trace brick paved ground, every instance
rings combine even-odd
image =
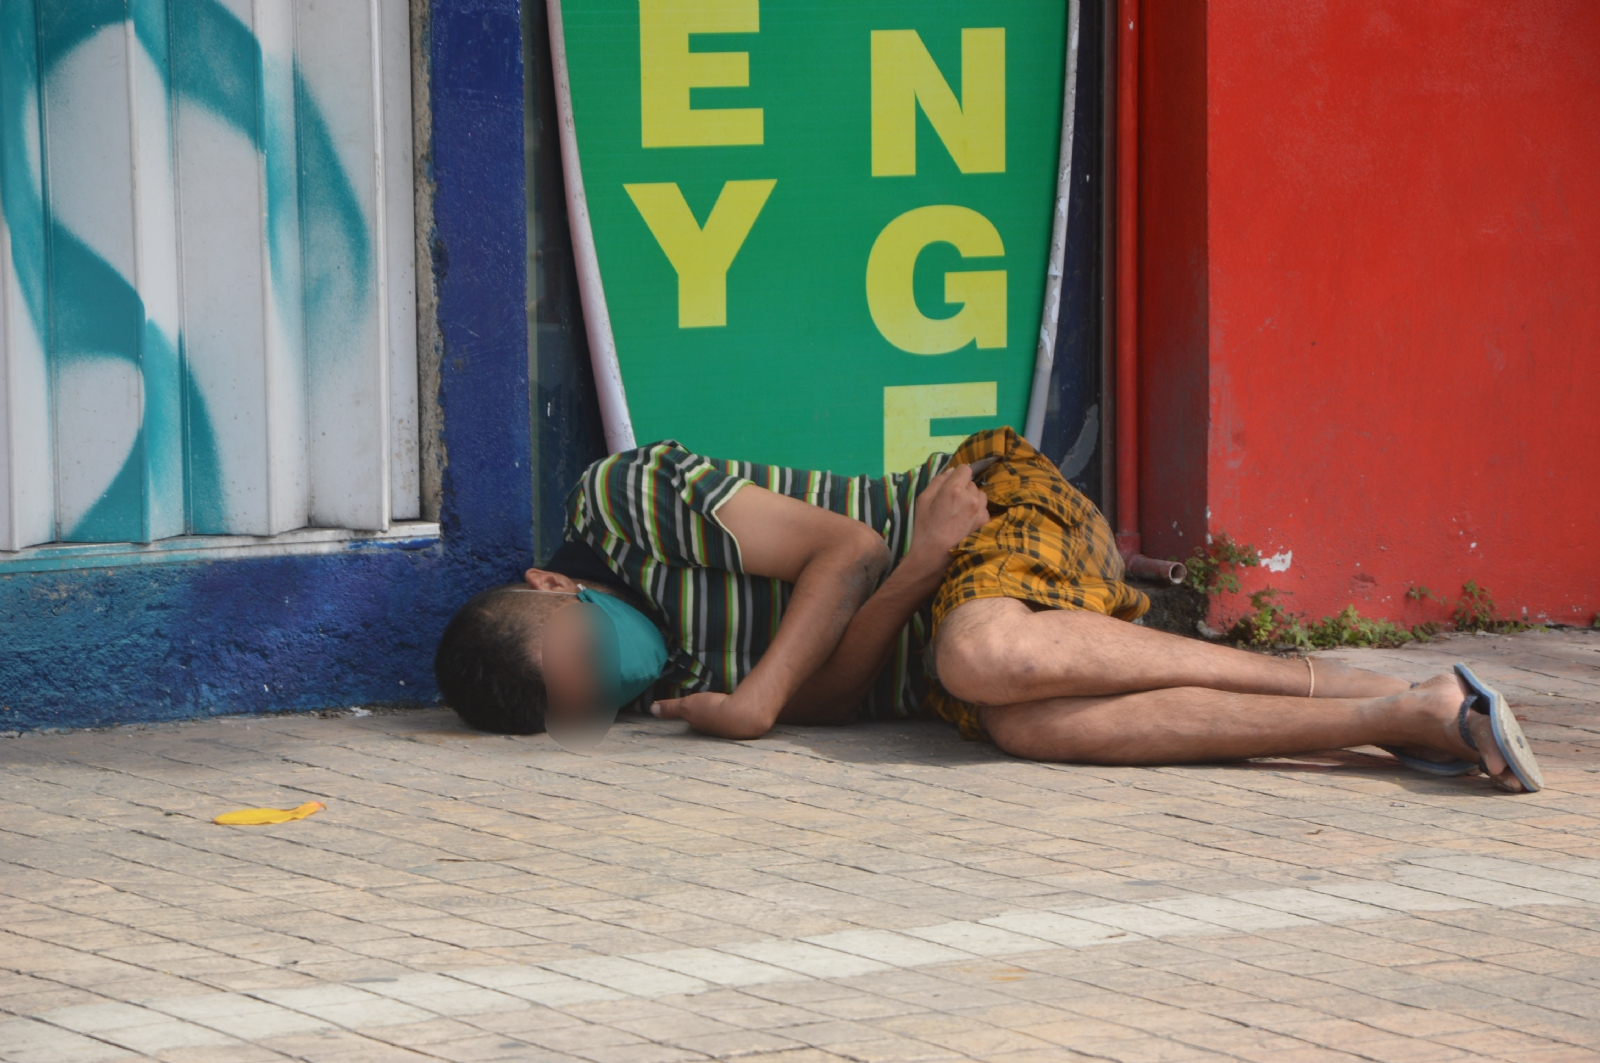
[[[1521,707],[1551,787],[1539,796],[1507,797],[1476,781],[1433,781],[1358,751],[1229,766],[1153,770],[1043,766],[1008,759],[932,724],[782,732],[746,745],[707,740],[655,720],[624,722],[596,757],[565,754],[547,740],[471,736],[439,710],[359,717],[247,719],[0,740],[0,1057],[20,1063],[117,1060],[584,1060],[617,1063],[736,1058],[761,1061],[1064,1060],[1437,1061],[1472,1058],[1537,1063],[1600,1058],[1600,634],[1571,632],[1447,640],[1423,648],[1338,655],[1414,678],[1470,658]],[[224,828],[209,821],[222,810],[314,800],[329,806],[311,819],[274,827]]]

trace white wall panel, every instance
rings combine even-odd
[[[383,146],[384,200],[387,255],[387,302],[389,321],[389,374],[391,442],[391,480],[390,517],[396,521],[420,518],[420,458],[418,416],[418,387],[413,178],[413,138],[411,104],[410,12],[404,0],[379,0]]]
[[[130,0],[126,36],[130,64],[129,115],[133,131],[130,167],[134,221],[135,284],[144,306],[145,320],[139,339],[139,359],[143,389],[143,422],[141,427],[144,527],[136,542],[181,535],[185,530],[183,432],[177,225],[166,55],[159,51],[166,41],[167,5],[163,0]],[[143,18],[153,22],[149,27],[135,26]]]
[[[129,90],[131,80],[128,26],[120,22],[108,25],[56,61],[46,82],[45,101],[49,133],[50,203],[56,224],[69,231],[131,288],[136,288],[134,256],[135,229],[131,208],[132,154]],[[54,352],[57,420],[66,419],[68,426],[57,434],[57,503],[61,537],[70,539],[76,526],[110,487],[132,454],[142,413],[142,385],[114,366],[96,366],[121,359],[136,366],[139,322],[129,318],[126,306],[109,307],[90,339],[115,350]],[[72,313],[75,292],[63,292],[62,273],[73,266],[58,246],[50,293],[52,316]],[[123,449],[108,449],[106,437],[82,439],[77,428],[98,417]],[[142,531],[142,512],[122,515],[120,532],[108,538],[137,539]]]
[[[318,105],[315,115],[303,107],[298,113],[308,375],[312,521],[317,524],[376,530],[388,528],[390,465],[388,257],[385,212],[384,156],[378,0],[296,0],[296,56],[309,98]]]
[[[308,518],[305,375],[293,105],[293,10],[281,0],[218,0],[254,36],[234,36],[231,51],[220,41],[196,63],[231,74],[233,93],[223,100],[180,95],[175,103],[182,252],[185,354],[199,402],[190,407],[191,530],[195,532],[270,535],[306,525]],[[193,423],[204,411],[207,433]]]
[[[44,108],[50,209],[73,237],[53,239],[50,274],[55,407],[57,519],[62,538],[71,541],[152,540],[182,533],[185,521],[178,325],[177,237],[164,52],[149,54],[127,10],[128,20],[109,24],[56,58],[46,84]],[[140,2],[136,13],[155,22],[142,37],[164,43],[166,4]],[[133,439],[121,450],[129,423],[135,426]],[[96,276],[106,266],[117,276]]]
[[[129,91],[132,78],[128,48],[132,35],[130,24],[119,21],[104,25],[63,55],[53,56],[45,86],[44,109],[47,121],[50,170],[50,206],[54,221],[77,237],[130,284],[134,284],[134,219],[131,207],[133,152]]]
[[[294,23],[292,5],[282,0],[253,0],[253,26],[264,57],[261,86],[262,186],[267,195],[267,256],[269,289],[268,342],[267,390],[269,407],[269,527],[273,535],[310,524],[310,479],[302,259],[295,120]]]
[[[0,550],[12,551],[54,539],[54,517],[48,383],[44,344],[18,275],[18,256],[26,258],[21,268],[33,270],[41,283],[44,272],[42,208],[35,213],[35,231],[14,244],[6,218],[8,212],[34,211],[31,203],[7,204],[0,186]],[[30,170],[37,182],[37,156]],[[37,204],[38,184],[32,189]]]
[[[0,550],[12,551],[54,538],[53,462],[50,436],[48,376],[44,342],[46,245],[42,179],[37,54],[37,25],[32,5],[0,6]]]

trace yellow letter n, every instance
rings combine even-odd
[[[727,181],[703,228],[698,224],[676,183],[628,184],[624,186],[678,275],[679,328],[726,326],[726,274],[777,181],[773,180]]]
[[[745,52],[690,52],[690,34],[741,34],[759,32],[759,0],[639,0],[642,147],[648,148],[685,146],[758,145],[763,143],[763,110],[759,108],[691,109],[691,88],[746,87],[749,83],[749,54]]]
[[[962,98],[959,102],[915,30],[872,31],[871,38],[872,176],[914,175],[916,171],[916,109],[919,104],[961,173],[999,173],[1005,171],[1005,28],[966,28],[962,30]]]

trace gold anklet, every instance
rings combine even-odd
[[[1307,655],[1304,659],[1307,665],[1310,678],[1310,683],[1307,696],[1309,698],[1314,697],[1315,687],[1315,673],[1311,658]]]

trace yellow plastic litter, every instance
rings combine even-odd
[[[214,823],[224,825],[253,825],[276,824],[305,818],[325,808],[321,802],[311,801],[289,810],[266,808],[245,809],[227,813],[215,817]]]

